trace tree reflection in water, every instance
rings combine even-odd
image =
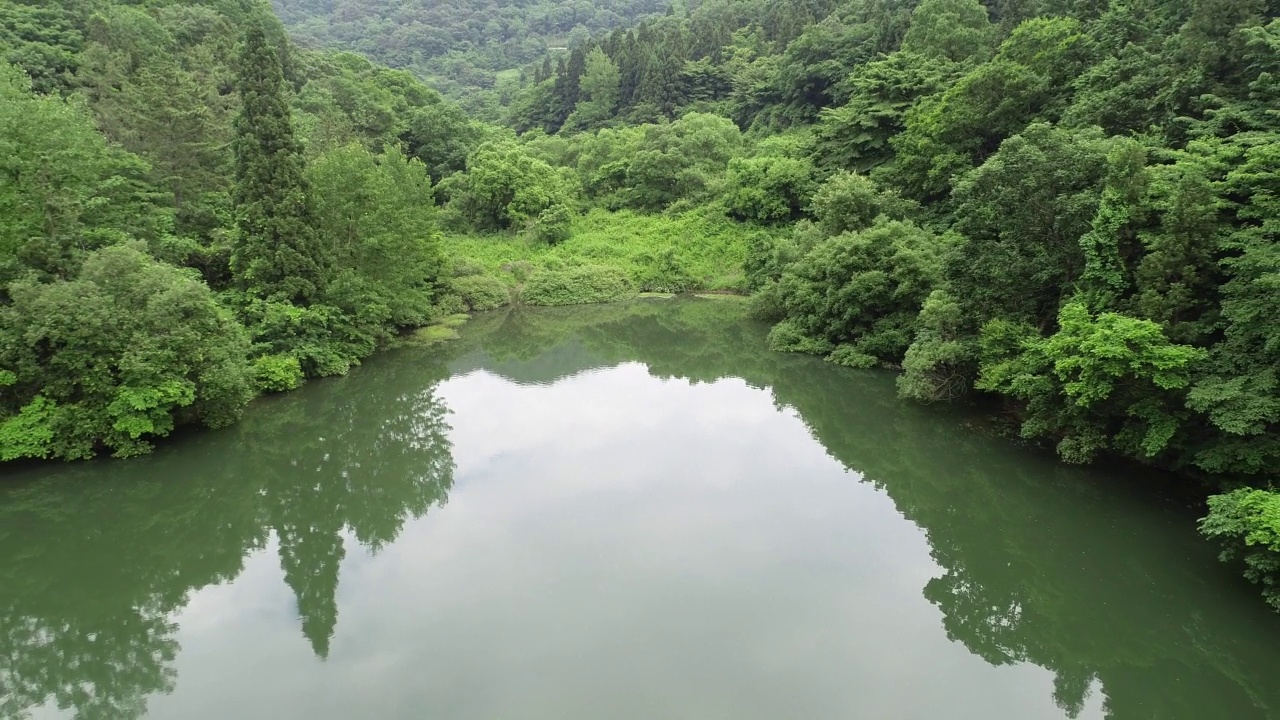
[[[33,708],[50,703],[85,719],[138,717],[145,712],[147,696],[173,691],[176,680],[173,663],[179,649],[173,619],[196,590],[237,578],[249,553],[265,548],[274,532],[285,580],[295,594],[302,631],[319,658],[327,657],[337,618],[336,591],[345,537],[374,552],[395,540],[407,522],[446,502],[454,470],[448,437],[447,410],[434,393],[445,373],[441,364],[374,363],[344,380],[318,383],[294,394],[263,400],[236,429],[182,439],[146,459],[30,469],[0,490],[0,718],[20,718]]]

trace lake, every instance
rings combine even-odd
[[[922,407],[897,399],[891,373],[853,370],[765,349],[765,327],[746,319],[740,301],[688,298],[554,310],[519,309],[477,316],[453,343],[383,352],[349,374],[255,403],[237,427],[176,437],[146,459],[11,468],[0,485],[0,718],[445,718],[462,720],[797,719],[1280,718],[1280,619],[1195,530],[1195,515],[1157,491],[1171,480],[1126,468],[1064,467],[1050,454],[1005,440],[980,413],[955,407]]]

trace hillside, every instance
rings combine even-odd
[[[391,67],[411,69],[451,96],[466,99],[478,90],[491,90],[512,78],[504,72],[541,58],[550,48],[566,47],[615,28],[633,26],[644,18],[659,15],[667,9],[667,0],[605,0],[599,3],[582,0],[539,0],[535,2],[513,2],[509,0],[456,0],[447,3],[430,0],[389,1],[325,0],[272,0],[274,8],[296,42],[305,47],[351,50]]]

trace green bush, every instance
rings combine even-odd
[[[747,159],[735,158],[729,165],[724,202],[730,214],[735,218],[766,224],[783,222],[798,219],[802,211],[809,203],[813,190],[813,167],[810,161],[780,157],[759,157]]]
[[[675,247],[669,247],[657,253],[641,255],[637,259],[642,266],[636,277],[637,285],[641,292],[681,293],[694,289],[698,284],[685,268],[679,258]]]
[[[0,309],[0,367],[6,368],[0,381],[0,459],[39,458],[87,459],[105,447],[119,457],[147,453],[154,438],[165,437],[181,422],[198,422],[214,428],[234,423],[253,394],[247,358],[249,346],[245,332],[227,310],[218,305],[208,287],[189,272],[154,261],[139,243],[100,249],[86,257],[78,280],[46,283],[16,282],[8,286],[12,301]]]
[[[541,211],[531,223],[531,231],[534,239],[549,245],[554,245],[568,239],[571,235],[571,230],[574,217],[573,211],[567,206],[563,204],[555,204]]]
[[[452,272],[455,276],[485,273],[521,284],[541,270],[560,270],[580,263],[617,268],[637,286],[673,287],[687,283],[686,291],[738,288],[742,286],[743,263],[750,234],[771,235],[771,231],[747,229],[725,217],[721,208],[705,208],[681,214],[649,215],[629,211],[613,212],[597,209],[575,218],[570,238],[553,245],[510,234],[472,235],[446,235],[443,240],[444,254],[469,272]]]
[[[504,306],[510,303],[510,293],[506,285],[499,279],[489,275],[471,275],[464,277],[456,278],[451,281],[452,290],[461,300],[468,311],[480,311],[489,310]]]
[[[804,337],[825,339],[829,346],[852,344],[861,352],[887,362],[899,362],[911,342],[914,322],[922,305],[938,281],[942,268],[942,259],[948,247],[947,241],[912,224],[881,218],[867,230],[845,233],[823,241],[786,269],[777,285],[788,319]]]
[[[854,345],[845,344],[839,346],[826,357],[827,361],[846,367],[861,369],[874,368],[878,363],[877,357],[861,351]]]
[[[748,312],[751,317],[762,321],[776,322],[786,317],[786,309],[777,283],[770,279],[763,286],[750,296],[748,303]]]
[[[1221,559],[1225,561],[1242,560],[1245,566],[1244,575],[1251,581],[1263,586],[1263,595],[1271,606],[1280,611],[1280,494],[1258,489],[1240,489],[1229,493],[1209,498],[1209,515],[1201,520],[1200,529],[1205,536],[1222,543]]]
[[[274,354],[262,356],[255,359],[252,366],[252,371],[255,383],[259,390],[266,392],[284,392],[296,389],[303,383],[304,377],[301,364],[297,358],[289,355]]]
[[[532,275],[523,288],[521,300],[528,305],[555,306],[611,302],[624,299],[634,294],[634,289],[625,275],[615,268],[589,265],[581,265],[559,270],[545,270]]]
[[[955,299],[944,290],[934,290],[925,301],[916,321],[916,334],[913,342],[906,352],[902,364],[903,373],[897,380],[899,396],[925,403],[955,399],[968,392],[977,369],[977,342],[963,335],[964,315]]]
[[[825,234],[833,236],[848,231],[858,231],[870,227],[881,212],[879,190],[871,180],[859,174],[842,171],[834,174],[819,187],[813,196],[810,208]]]
[[[833,350],[834,346],[828,341],[807,335],[801,327],[792,320],[785,320],[775,325],[769,333],[767,341],[770,349],[782,352],[792,352],[821,355],[825,355]]]

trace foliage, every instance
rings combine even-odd
[[[541,213],[552,208],[569,206],[572,202],[572,192],[565,176],[543,161],[530,155],[524,148],[510,141],[491,141],[483,144],[468,158],[466,172],[453,176],[446,185],[450,209],[465,218],[479,230],[496,230],[519,229],[539,221]],[[551,225],[564,214],[558,209],[555,217],[549,219]]]
[[[819,243],[783,273],[777,289],[789,318],[784,324],[808,338],[820,339],[831,346],[849,345],[860,354],[892,362],[899,359],[910,343],[913,323],[922,303],[941,279],[942,261],[947,249],[946,241],[910,223],[884,219],[864,231],[843,233]]]
[[[837,235],[847,231],[856,231],[868,228],[881,213],[881,200],[879,191],[875,184],[864,176],[841,170],[828,178],[814,193],[810,208],[822,231],[828,235]]]
[[[309,46],[326,46],[362,52],[389,66],[410,68],[438,79],[440,83],[457,94],[495,85],[497,72],[540,59],[550,46],[579,44],[584,37],[665,12],[667,5],[653,0],[630,0],[593,6],[569,1],[549,0],[517,5],[489,0],[474,0],[448,5],[416,0],[387,7],[357,2],[318,2],[314,0],[277,0],[273,4],[293,35]]]
[[[253,377],[258,388],[265,392],[284,392],[296,389],[301,386],[304,379],[303,371],[299,360],[295,357],[287,355],[265,355],[257,358],[253,361],[252,368]]]
[[[436,231],[435,210],[428,169],[421,161],[407,158],[393,147],[378,156],[357,145],[347,145],[323,154],[308,165],[306,176],[313,196],[313,218],[326,255],[338,269],[326,288],[325,299],[332,304],[368,315],[377,306],[380,324],[401,327],[423,324],[429,319],[442,263]]]
[[[598,47],[585,57],[585,68],[580,81],[580,97],[574,110],[565,123],[566,128],[591,130],[611,118],[619,100],[619,89],[620,77],[617,65]]]
[[[12,303],[0,312],[0,364],[11,372],[13,382],[0,389],[4,459],[27,457],[88,458],[104,447],[120,457],[147,451],[153,439],[167,436],[178,422],[197,422],[216,428],[234,422],[252,395],[246,335],[228,311],[219,306],[206,286],[186,272],[154,261],[139,244],[127,244],[90,252],[77,279],[42,283],[23,281],[9,285]]]
[[[552,245],[566,240],[570,237],[573,220],[573,212],[566,206],[562,204],[556,204],[550,206],[538,213],[536,219],[531,222],[531,232],[534,239],[541,242]]]
[[[903,358],[902,372],[897,381],[899,396],[923,403],[952,400],[967,393],[972,383],[978,355],[977,343],[964,333],[965,324],[960,304],[944,289],[936,289],[926,298],[917,317],[914,337]]]
[[[736,218],[767,224],[797,219],[807,205],[813,190],[813,168],[810,162],[788,157],[764,156],[746,159],[735,159],[729,163],[724,203],[731,214]]]
[[[1064,306],[1058,318],[1059,330],[1048,338],[1039,338],[1031,328],[1002,320],[991,321],[982,331],[982,372],[975,387],[1012,396],[1026,402],[1026,416],[1021,430],[1024,437],[1059,436],[1058,450],[1064,459],[1075,462],[1091,460],[1099,451],[1113,449],[1135,457],[1153,458],[1164,452],[1182,429],[1185,413],[1180,410],[1179,393],[1190,384],[1193,367],[1208,355],[1203,349],[1170,343],[1157,323],[1109,312],[1093,317],[1083,303],[1074,302]]]
[[[468,235],[446,234],[441,241],[444,254],[477,266],[475,271],[503,278],[507,284],[516,284],[542,269],[560,269],[575,262],[609,266],[621,271],[639,290],[731,290],[742,289],[742,265],[746,252],[747,238],[759,235],[745,231],[719,213],[707,209],[675,215],[646,215],[628,211],[611,212],[596,209],[574,220],[570,238],[553,246],[510,235]]]
[[[834,349],[832,344],[827,340],[810,335],[794,321],[784,320],[774,325],[768,336],[767,341],[770,348],[776,351],[824,355]]]
[[[883,163],[892,158],[891,139],[903,130],[908,110],[953,82],[963,66],[942,58],[901,51],[856,67],[840,85],[840,92],[848,97],[846,103],[822,109],[815,129],[817,134],[816,161],[825,168],[866,169]]]
[[[468,311],[481,311],[495,309],[510,303],[511,294],[506,284],[499,279],[490,275],[478,274],[455,278],[450,281],[450,288],[452,292],[457,294]]]
[[[311,200],[303,172],[302,148],[294,138],[292,119],[286,100],[283,74],[276,50],[269,45],[261,23],[250,24],[238,65],[237,86],[244,107],[236,120],[235,163],[235,201],[237,209],[238,231],[230,266],[238,286],[253,295],[269,300],[304,304],[317,299],[323,287],[325,258],[322,254],[311,218]]]
[[[988,21],[987,8],[976,0],[923,0],[913,12],[910,26],[902,41],[902,49],[907,52],[916,52],[926,56],[941,57],[954,62],[960,62],[982,55],[990,46],[994,29]]]
[[[1243,560],[1245,577],[1263,586],[1263,595],[1271,606],[1280,611],[1280,495],[1267,490],[1243,488],[1208,499],[1209,513],[1200,523],[1201,533],[1223,545],[1222,556],[1223,561]]]
[[[1083,275],[1085,260],[1079,239],[1089,231],[1098,208],[1102,180],[1106,171],[1108,141],[1092,132],[1077,132],[1038,123],[1003,143],[997,153],[958,183],[954,196],[957,207],[955,229],[963,238],[962,245],[947,267],[950,284],[966,315],[978,323],[994,317],[1022,318],[1040,327],[1048,325],[1057,313],[1061,296]]]
[[[1083,70],[1089,50],[1087,37],[1082,32],[1079,22],[1071,18],[1047,18],[1028,21],[1015,30],[991,61],[975,67],[945,91],[914,106],[905,117],[905,129],[890,142],[897,153],[894,171],[895,179],[907,195],[920,199],[943,199],[949,190],[953,180],[990,156],[1004,140],[1014,135],[1035,120],[1055,120],[1062,111],[1072,81]]]
[[[141,5],[104,2],[88,7],[59,2],[44,8],[0,8],[0,52],[19,65],[0,67],[0,144],[5,160],[0,189],[0,303],[10,315],[3,344],[12,375],[0,398],[0,417],[6,425],[7,456],[83,457],[101,449],[132,455],[182,423],[224,424],[234,419],[259,380],[272,389],[297,386],[293,364],[309,375],[342,373],[404,327],[428,322],[439,310],[440,266],[430,174],[457,171],[481,135],[481,127],[409,74],[381,68],[354,54],[301,51],[289,44],[278,21],[257,4],[164,2]],[[47,332],[68,351],[40,344],[28,350],[11,332]],[[139,285],[129,296],[100,275],[105,262]],[[101,338],[87,338],[46,317],[50,312],[101,330]],[[168,322],[153,303],[174,302]]]
[[[15,279],[26,269],[46,278],[72,278],[87,252],[129,237],[158,242],[172,225],[172,216],[152,206],[155,194],[145,183],[146,164],[136,157],[110,146],[97,130],[84,102],[33,94],[28,80],[17,67],[0,66],[0,153],[4,180],[0,184],[0,281]]]
[[[523,303],[531,305],[552,306],[574,305],[618,301],[634,294],[633,286],[626,276],[616,269],[604,266],[579,265],[557,270],[544,270],[534,273],[521,289],[520,299]]]

